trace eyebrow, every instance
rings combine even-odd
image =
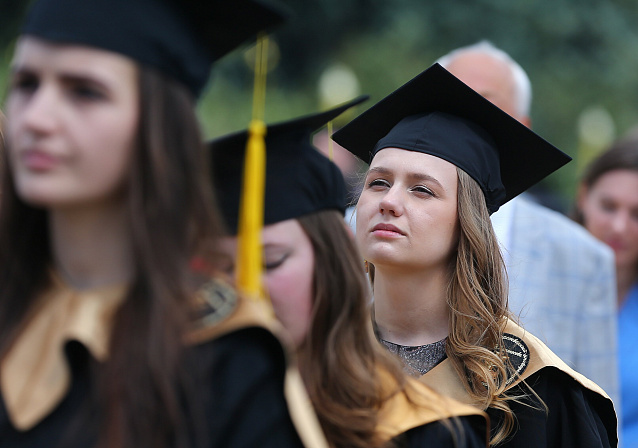
[[[76,72],[61,72],[56,74],[56,77],[60,78],[64,83],[71,84],[89,84],[102,89],[107,90],[109,89],[107,83],[100,79],[99,75],[92,73],[89,71],[78,71]],[[21,65],[12,65],[10,71],[12,76],[20,75],[33,76],[38,76],[38,69],[25,64]]]
[[[424,173],[412,172],[408,172],[407,175],[408,178],[413,181],[425,181],[434,183],[440,187],[441,189],[445,189],[441,183],[434,177],[430,175]],[[392,170],[382,167],[375,167],[369,169],[367,175],[371,173],[375,173],[388,176],[393,174]]]

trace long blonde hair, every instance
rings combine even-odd
[[[451,261],[447,300],[450,310],[449,334],[446,349],[447,355],[472,398],[481,403],[484,409],[491,407],[504,412],[503,424],[492,432],[491,445],[504,441],[514,427],[514,416],[507,402],[510,398],[505,395],[508,358],[498,354],[505,353],[502,340],[505,318],[509,318],[507,294],[507,278],[504,264],[491,222],[484,195],[477,183],[464,171],[458,168],[458,193],[459,239],[457,252]]]

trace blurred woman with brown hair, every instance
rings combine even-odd
[[[260,30],[282,20],[279,12],[251,0],[206,3],[150,0],[39,0],[33,4],[16,47],[7,102],[7,146],[2,165],[3,197],[0,209],[0,447],[145,447],[206,447],[303,446],[284,397],[286,355],[278,340],[252,312],[248,304],[220,282],[193,274],[189,262],[202,246],[218,236],[217,216],[213,211],[204,150],[195,111],[195,101],[205,85],[212,62]],[[235,324],[237,315],[243,316],[243,327]]]
[[[580,182],[574,216],[575,220],[581,224],[595,237],[609,246],[614,251],[618,297],[618,360],[621,390],[621,438],[625,446],[635,446],[638,442],[638,381],[635,374],[638,363],[638,348],[635,343],[638,333],[638,135],[631,134],[614,143],[610,148],[601,154],[589,164]]]

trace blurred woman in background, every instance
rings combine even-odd
[[[616,267],[616,276],[618,295],[618,357],[621,391],[621,437],[624,446],[638,446],[638,381],[636,374],[638,367],[638,348],[635,342],[638,338],[638,136],[631,133],[628,137],[618,140],[607,150],[594,159],[586,169],[579,185],[574,215],[574,219],[585,227],[595,237],[609,246],[614,251]]]

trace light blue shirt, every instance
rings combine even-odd
[[[620,403],[619,382],[617,363],[617,299],[614,258],[611,249],[594,238],[581,226],[562,215],[519,196],[515,198],[492,215],[495,231],[502,247],[509,277],[509,308],[520,319],[522,326],[547,344],[551,350],[570,366],[596,383],[611,397],[618,412]]]
[[[621,437],[624,448],[638,448],[638,283],[633,286],[619,312],[618,326],[619,365],[621,393]]]

